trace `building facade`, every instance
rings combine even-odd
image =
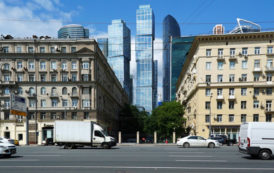
[[[89,38],[89,29],[83,27],[83,26],[75,24],[71,24],[69,25],[63,26],[63,27],[59,29],[58,34],[58,38],[61,38],[66,39],[64,38],[76,39]]]
[[[172,41],[171,56],[172,54],[171,61],[171,100],[175,100],[176,98],[176,85],[181,71],[190,49],[193,43],[193,41],[195,37],[179,37],[177,38],[173,38]]]
[[[10,113],[10,95],[13,93],[25,98],[27,102],[29,122],[29,142],[41,144],[46,138],[53,138],[54,121],[57,120],[93,121],[99,123],[111,133],[115,134],[118,129],[118,112],[125,103],[128,103],[128,98],[111,68],[104,57],[95,41],[90,39],[71,40],[65,39],[47,39],[43,40],[37,39],[9,39],[7,40],[1,40],[2,51],[0,53],[0,118],[0,136],[19,140],[20,144],[26,144],[26,126],[25,117],[12,115]]]
[[[97,42],[99,47],[101,50],[103,54],[107,59],[108,55],[108,38],[97,38]]]
[[[213,29],[213,35],[221,35],[225,33],[225,30],[223,25],[222,24],[218,24],[214,26]]]
[[[273,93],[274,83],[273,77],[274,70],[273,61],[274,53],[273,49],[274,45],[272,41],[274,38],[274,32],[262,32],[260,33],[232,34],[222,35],[197,36],[190,51],[177,83],[177,101],[181,103],[185,106],[185,117],[187,120],[186,126],[190,127],[192,134],[208,137],[211,129],[211,134],[226,134],[231,139],[238,140],[238,136],[240,125],[245,122],[272,122],[274,113],[273,98]]]
[[[164,18],[163,23],[163,101],[166,102],[170,101],[171,99],[171,48],[172,38],[175,38],[180,37],[180,27],[178,23],[175,18],[170,15],[168,15]]]
[[[116,75],[122,86],[125,90],[129,97],[130,93],[130,67],[131,53],[130,44],[131,38],[130,31],[126,24],[123,20],[119,19],[117,20],[113,20],[111,25],[108,26],[108,55],[107,60],[109,64],[113,70]]]
[[[152,8],[148,5],[140,5],[136,12],[136,23],[137,21],[136,30],[135,50],[136,54],[136,67],[137,71],[136,78],[136,85],[135,104],[138,106],[144,107],[146,111],[150,112],[154,109],[155,105],[155,90],[157,86],[154,85],[154,65],[153,44],[155,37],[154,18],[154,14]]]

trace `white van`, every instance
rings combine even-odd
[[[274,151],[274,123],[268,122],[248,122],[250,123],[245,123],[241,125],[240,129],[239,140],[239,151],[250,155],[253,157],[258,157],[258,155],[261,159],[266,160],[271,159],[272,156]]]

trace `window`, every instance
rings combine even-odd
[[[102,137],[103,139],[104,136],[101,132],[96,130],[95,132],[95,136],[100,137]]]
[[[268,101],[270,100],[266,101],[266,109],[267,111],[271,111],[272,103],[272,101]]]
[[[66,47],[61,47],[61,53],[66,53]]]
[[[241,94],[242,96],[246,96],[247,92],[247,88],[241,88]]]
[[[217,96],[222,96],[222,93],[223,89],[221,88],[217,88]]]
[[[267,89],[266,87],[266,94],[268,95],[272,95],[272,88],[268,87]]]
[[[258,109],[259,107],[259,101],[255,100],[253,102],[253,107],[254,109]]]
[[[46,70],[46,62],[45,61],[41,61],[40,64],[40,70]]]
[[[90,119],[89,116],[89,112],[84,112],[84,119]]]
[[[9,99],[5,99],[4,102],[4,107],[8,109],[9,109],[10,105],[10,100]]]
[[[18,134],[18,139],[19,141],[23,140],[23,134]]]
[[[82,94],[90,94],[90,88],[88,87],[83,87],[82,90]]]
[[[76,47],[71,47],[71,53],[77,52],[76,51]]]
[[[253,117],[253,122],[258,122],[259,120],[259,114],[254,114]]]
[[[241,101],[241,109],[246,109],[246,101]]]
[[[211,49],[206,49],[206,55],[207,57],[211,56]]]
[[[5,88],[4,91],[4,95],[9,95],[10,93],[10,89],[9,88]]]
[[[272,122],[272,114],[266,114],[266,122]]]
[[[67,115],[67,113],[66,112],[62,112],[61,114],[61,118],[62,120],[66,119]]]
[[[230,61],[230,65],[229,63],[230,67],[229,65],[230,69],[235,69],[235,61]]]
[[[28,47],[28,53],[34,53],[34,48],[32,47]]]
[[[271,59],[267,59],[267,65],[266,65],[268,69],[273,69],[273,60]]]
[[[210,88],[206,88],[206,96],[210,96],[211,94],[211,92]]]
[[[35,74],[29,74],[29,80],[30,82],[34,82],[35,80]]]
[[[89,69],[89,62],[83,62],[82,65],[82,69]]]
[[[210,109],[210,102],[206,101],[208,102],[205,102],[205,109]]]
[[[55,74],[51,74],[51,80],[52,82],[56,82],[57,80],[57,75]]]
[[[229,109],[234,109],[234,106],[235,102],[233,101],[229,101]]]
[[[51,112],[50,118],[52,119],[50,120],[55,120],[56,118],[56,112]]]
[[[21,95],[23,94],[23,90],[20,86],[18,89],[18,94]]]
[[[9,47],[5,46],[4,45],[3,50],[4,53],[8,53],[9,51]]]
[[[259,55],[260,53],[260,47],[255,47],[254,52],[254,54]]]
[[[62,62],[62,68],[63,70],[67,70],[67,62]]]
[[[234,82],[235,80],[235,75],[234,74],[230,74],[229,77],[229,82]]]
[[[41,112],[40,114],[40,118],[41,120],[45,120],[46,118],[46,112]]]
[[[242,74],[242,78],[241,76],[242,81],[247,81],[247,74]]]
[[[218,101],[217,104],[217,109],[222,109],[222,101]]]
[[[259,94],[259,88],[254,88],[254,96],[260,95]]]
[[[254,70],[257,71],[255,70],[260,70],[260,60],[255,60],[254,63]]]
[[[44,87],[42,87],[40,91],[41,95],[45,95],[46,93],[46,88]]]
[[[222,116],[223,115],[219,114],[217,116],[217,122],[222,122]]]
[[[35,68],[35,66],[34,61],[29,61],[29,70],[34,70]]]
[[[229,114],[229,122],[234,122],[234,114]]]
[[[16,50],[17,53],[21,53],[22,51],[22,49],[19,45],[18,47],[17,45]]]
[[[211,75],[206,75],[206,82],[211,82]]]
[[[234,57],[235,55],[235,48],[230,48],[230,57]]]
[[[218,75],[217,78],[218,81],[216,82],[223,82],[223,75]]]
[[[67,93],[67,88],[65,86],[62,90],[62,95],[68,94]]]
[[[254,73],[254,81],[259,81],[259,79],[260,75],[258,73]]]
[[[40,53],[45,53],[45,47],[40,47]]]
[[[272,54],[273,52],[273,47],[272,46],[268,46],[267,49],[267,54]]]
[[[218,57],[223,57],[223,49],[218,49]]]
[[[67,107],[68,105],[68,100],[64,99],[62,101],[62,105],[63,107]]]
[[[206,70],[211,70],[211,62],[206,62]]]
[[[29,99],[29,107],[35,107],[36,103],[35,104],[36,100],[34,99]]]
[[[86,99],[83,99],[82,102],[82,106],[85,107],[90,107],[90,100]]]
[[[66,73],[62,73],[62,80],[63,82],[67,82],[68,80],[68,74]]]
[[[272,73],[267,73],[267,75],[266,73],[267,77],[266,81],[271,82],[272,80]]]
[[[41,107],[46,107],[46,101],[47,100],[43,99],[41,101]]]
[[[242,69],[247,69],[247,60],[243,60],[242,63]]]
[[[72,96],[74,96],[78,95],[77,89],[78,88],[74,87],[72,89]]]
[[[56,70],[57,69],[56,62],[57,61],[52,61],[51,64],[51,68],[52,70]]]
[[[52,99],[51,104],[52,102],[52,107],[57,107],[58,103],[58,100],[56,99]]]
[[[197,140],[199,138],[196,136],[191,136],[187,138],[190,139]]]
[[[45,82],[46,80],[46,74],[42,73],[44,74],[40,74],[40,81]]]
[[[71,81],[77,81],[77,73],[71,73]]]
[[[18,82],[22,82],[23,80],[23,74],[22,73],[18,73],[17,76],[17,80]]]
[[[241,122],[246,122],[246,114],[241,114]]]
[[[8,70],[7,71],[10,69],[10,65],[8,64],[4,64],[4,70]]]
[[[73,70],[77,69],[77,65],[76,61],[72,61],[71,65]]]
[[[77,107],[78,105],[78,99],[72,99],[72,105],[73,107]]]
[[[83,74],[82,77],[82,81],[89,81],[89,74]]]
[[[17,69],[22,69],[23,68],[22,61],[17,61]]]
[[[71,119],[76,120],[77,118],[77,112],[72,112],[71,117]]]
[[[229,88],[229,96],[234,96],[234,93],[235,89],[233,88]]]
[[[10,81],[10,75],[8,74],[4,74],[4,81],[6,82]]]
[[[242,48],[242,55],[248,55],[248,48]]]
[[[210,122],[210,115],[205,115],[205,122],[208,123]]]
[[[221,61],[218,62],[218,67],[217,68],[218,70],[222,70],[223,68],[223,62]]]
[[[50,51],[51,53],[55,53],[56,51],[55,47],[50,47]]]

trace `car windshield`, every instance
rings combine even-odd
[[[206,140],[202,137],[198,136],[198,139],[201,140]]]

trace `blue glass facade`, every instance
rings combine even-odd
[[[113,20],[111,25],[108,26],[108,57],[107,59],[109,64],[112,68],[116,76],[125,90],[129,97],[131,94],[131,89],[130,91],[131,86],[130,81],[130,50],[130,31],[123,20],[117,19],[119,20]]]
[[[74,38],[78,39],[83,38],[89,38],[89,30],[80,25],[70,24],[72,25],[67,25],[62,27],[62,28],[59,29],[58,34],[58,38]]]
[[[154,109],[156,101],[157,93],[154,92],[156,88],[154,78],[154,73],[153,48],[153,44],[155,32],[154,25],[154,16],[153,11],[150,7],[150,5],[140,5],[136,12],[136,39],[135,43],[136,57],[136,68],[137,72],[136,77],[136,85],[135,104],[138,106],[144,107],[146,111],[150,112]]]
[[[179,25],[175,19],[175,18],[170,15],[168,15],[164,18],[163,23],[163,101],[166,102],[170,101],[171,99],[171,73],[170,69],[171,65],[171,54],[170,50],[171,44],[171,38],[181,37],[180,36],[180,29]]]
[[[108,56],[108,38],[97,38],[98,45],[102,52],[107,59]]]

